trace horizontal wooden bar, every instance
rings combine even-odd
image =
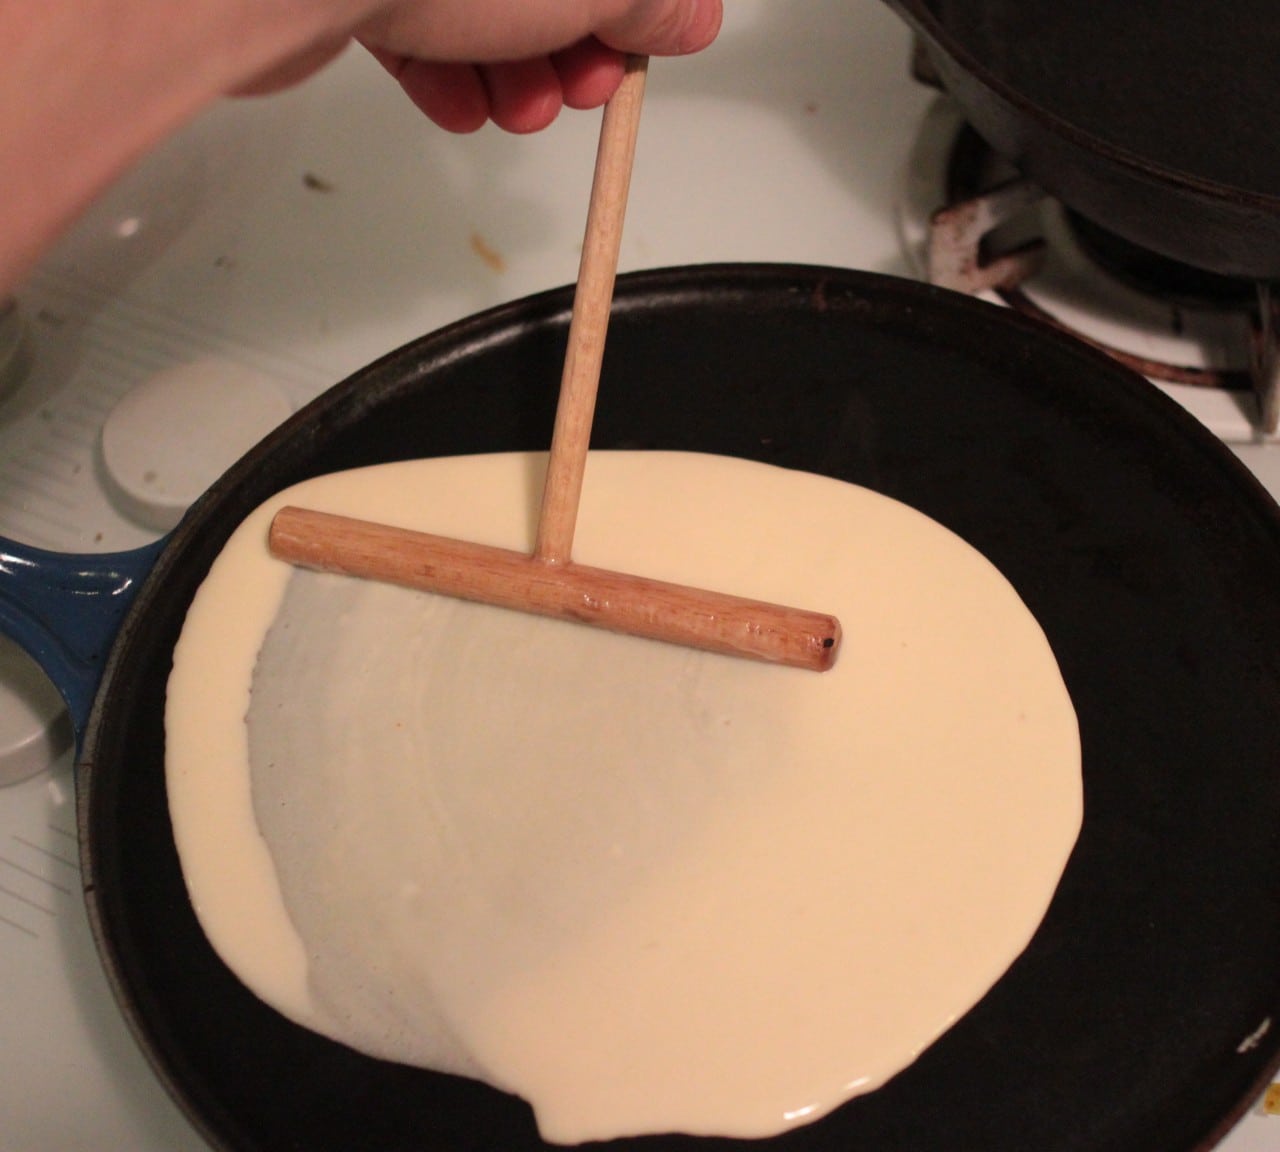
[[[455,597],[575,621],[614,631],[720,653],[818,671],[833,666],[842,640],[839,620],[829,615],[567,562],[549,562],[515,551],[289,506],[277,512],[269,533],[269,547],[276,557],[305,567],[383,581]]]

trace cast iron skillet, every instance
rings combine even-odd
[[[1280,280],[1280,101],[1275,64],[1280,55],[1280,25],[1273,0],[1068,0],[887,0],[921,35],[930,61],[974,127],[1000,153],[1041,186],[1097,224],[1155,252],[1211,272],[1260,281]]]
[[[971,541],[1005,572],[1045,627],[1082,723],[1086,812],[1082,834],[1047,917],[1026,953],[967,1017],[888,1086],[774,1142],[785,1149],[1180,1152],[1207,1147],[1237,1117],[1280,1060],[1280,781],[1275,724],[1280,711],[1280,516],[1267,495],[1219,444],[1144,381],[1079,344],[996,307],[914,283],[827,268],[721,266],[644,273],[620,279],[597,420],[598,446],[725,453],[823,473],[865,485],[915,505]],[[256,448],[209,491],[163,546],[117,637],[82,740],[77,799],[88,911],[113,988],[156,1073],[218,1149],[390,1152],[533,1148],[538,1142],[528,1107],[485,1086],[368,1059],[290,1025],[244,991],[208,948],[185,896],[165,804],[162,710],[172,650],[191,597],[228,535],[249,510],[284,485],[331,470],[421,455],[538,448],[547,444],[571,297],[562,290],[502,307],[406,346],[332,389]],[[705,1142],[656,1137],[628,1144],[673,1150]],[[859,659],[855,634],[841,659]]]

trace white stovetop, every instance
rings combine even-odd
[[[35,352],[35,369],[21,402],[0,410],[0,532],[64,551],[131,547],[156,535],[122,517],[104,493],[96,447],[103,420],[124,393],[168,369],[202,360],[273,384],[294,406],[406,340],[494,304],[572,281],[576,269],[599,118],[568,113],[547,133],[519,140],[488,129],[471,138],[448,137],[425,124],[373,64],[354,51],[304,87],[267,101],[224,104],[172,141],[115,189],[49,257],[18,296]],[[697,59],[653,62],[622,253],[624,268],[739,260],[821,263],[908,274],[892,221],[914,132],[934,96],[909,80],[907,31],[878,0],[732,1],[721,41]],[[0,791],[0,1152],[198,1152],[206,1148],[152,1078],[116,1011],[97,962],[79,895],[70,772],[66,756],[51,770]],[[1280,1142],[1280,1122],[1251,1114],[1223,1147],[1229,1152],[1259,1152]],[[1247,445],[1241,450],[1280,492],[1280,457]]]

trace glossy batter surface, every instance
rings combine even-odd
[[[574,555],[580,562],[834,612],[845,626],[844,653],[828,674],[764,666],[374,584],[291,570],[266,554],[270,512],[286,501],[516,548],[531,545],[543,458],[514,455],[414,462],[319,479],[275,498],[240,528],[197,596],[176,654],[167,712],[169,789],[177,841],[193,902],[213,945],[253,990],[292,1019],[373,1054],[482,1077],[533,1102],[544,1137],[561,1143],[662,1130],[760,1137],[815,1118],[897,1073],[980,998],[1021,951],[1040,922],[1080,828],[1081,790],[1077,721],[1045,637],[1004,577],[963,541],[910,508],[849,484],[736,460],[683,454],[608,453],[591,456]]]

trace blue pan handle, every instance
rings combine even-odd
[[[18,643],[41,667],[67,704],[78,751],[82,742],[91,708],[115,639],[139,588],[166,544],[167,537],[137,549],[113,553],[83,554],[45,551],[0,536],[0,631]]]

